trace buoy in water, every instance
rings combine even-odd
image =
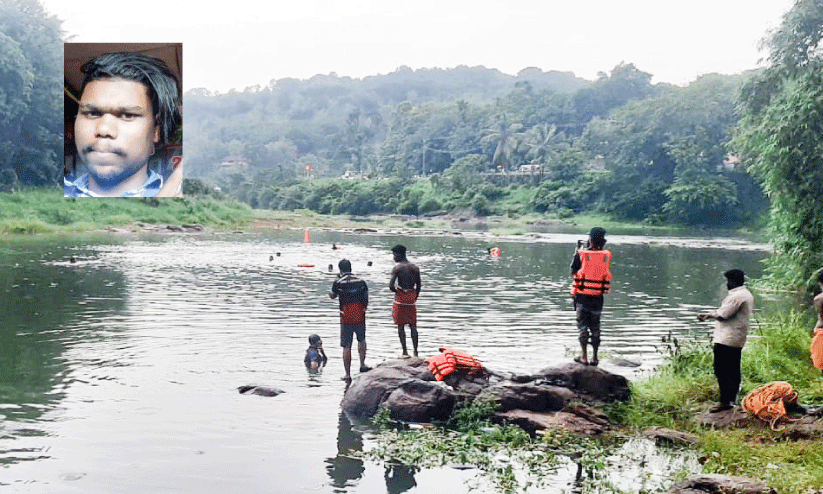
[[[314,264],[310,264],[303,263],[296,265],[299,267],[305,267],[307,268],[316,266]]]
[[[489,254],[493,257],[500,257],[501,253],[501,249],[498,247],[494,247],[489,249]]]

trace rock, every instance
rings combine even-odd
[[[673,486],[669,492],[672,494],[701,494],[712,493],[735,494],[771,494],[776,492],[776,491],[756,481],[742,477],[735,477],[717,474],[695,476]]]
[[[444,382],[456,391],[474,396],[478,394],[490,385],[490,379],[493,379],[498,382],[501,379],[492,377],[487,374],[481,375],[468,375],[461,373],[452,373],[444,379]]]
[[[654,440],[656,444],[688,445],[693,444],[697,441],[697,437],[695,435],[666,428],[656,427],[651,427],[643,432],[643,436],[649,439]]]
[[[711,413],[708,410],[697,415],[696,419],[701,425],[719,428],[738,428],[753,425],[760,420],[750,416],[738,406],[731,409],[719,412]]]
[[[407,379],[399,384],[397,388],[391,392],[383,405],[390,410],[390,417],[395,420],[399,420],[407,422],[421,422],[446,421],[451,415],[457,400],[454,392],[435,382],[416,379]]]
[[[823,438],[823,419],[817,419],[813,416],[805,416],[794,422],[787,424],[781,432],[779,439],[798,440],[818,440]]]
[[[622,367],[633,368],[640,367],[642,364],[638,362],[631,361],[626,359],[618,358],[613,358],[609,359],[605,359],[605,362],[611,365]]]
[[[571,406],[559,412],[539,412],[523,410],[513,410],[495,414],[494,418],[496,422],[506,421],[518,425],[531,435],[535,435],[536,431],[551,428],[562,428],[574,433],[589,436],[596,436],[602,434],[610,429],[607,418],[603,413],[581,404],[577,406]]]
[[[489,387],[481,392],[476,399],[487,400],[497,404],[497,411],[502,412],[518,409],[540,412],[551,411],[558,411],[563,409],[567,400],[575,397],[574,393],[565,388],[547,385],[503,383]]]
[[[407,359],[399,359],[385,362],[378,365],[368,372],[356,375],[344,395],[342,402],[343,411],[349,416],[359,418],[370,418],[377,412],[379,408],[400,385],[411,378],[423,381],[433,381],[434,379],[423,360],[414,357]]]
[[[598,367],[571,362],[558,367],[544,369],[539,372],[539,377],[554,385],[565,387],[593,399],[603,401],[627,401],[632,395],[626,378],[620,375],[613,374]]]
[[[281,390],[276,388],[263,386],[249,385],[245,385],[243,386],[239,386],[238,389],[240,394],[249,395],[256,395],[270,397],[276,396],[285,392]]]

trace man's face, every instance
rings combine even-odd
[[[159,128],[156,124],[146,86],[139,82],[113,78],[94,80],[86,85],[79,104],[79,110],[75,123],[75,140],[79,155],[86,165],[91,176],[101,189],[113,189],[145,168],[159,138]],[[134,186],[142,185],[142,181]]]

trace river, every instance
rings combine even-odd
[[[365,425],[351,425],[338,406],[345,388],[339,345],[337,303],[327,296],[339,260],[346,257],[370,288],[367,362],[372,365],[397,357],[401,351],[391,319],[391,246],[403,242],[422,273],[423,289],[418,303],[421,357],[435,354],[439,346],[453,346],[478,356],[489,368],[528,373],[570,360],[577,350],[576,327],[568,293],[570,262],[576,240],[585,234],[543,233],[499,238],[481,233],[453,234],[312,230],[306,243],[303,229],[266,232],[181,235],[95,235],[0,239],[0,322],[0,486],[31,493],[226,493],[333,493],[468,492],[479,472],[447,468],[413,471],[354,458],[350,453],[374,445],[375,433]],[[770,246],[738,237],[609,235],[607,247],[612,250],[613,287],[603,315],[602,367],[636,380],[648,375],[663,358],[661,339],[670,333],[681,338],[703,338],[711,325],[696,322],[695,313],[718,304],[726,292],[722,272],[736,266],[757,279]],[[302,362],[311,332],[321,335],[330,362],[320,374],[309,374]],[[240,395],[236,388],[245,384],[270,385],[286,392],[274,398]],[[574,487],[561,471],[554,485],[534,492],[561,492]],[[622,358],[642,364],[634,369],[612,364]],[[503,253],[492,259],[486,250],[496,245]],[[481,482],[475,492],[494,492]]]

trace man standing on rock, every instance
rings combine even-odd
[[[392,271],[389,288],[395,295],[392,312],[393,319],[398,328],[398,334],[402,348],[402,358],[409,358],[404,327],[407,323],[410,329],[414,356],[418,357],[418,341],[416,304],[421,288],[421,280],[419,268],[415,265],[409,262],[406,256],[406,247],[402,245],[397,245],[391,249],[396,263]]]
[[[338,265],[340,272],[337,279],[333,284],[329,294],[332,299],[339,298],[341,333],[341,345],[343,349],[343,359],[345,374],[342,379],[348,382],[351,381],[351,349],[354,335],[357,335],[360,364],[360,372],[366,372],[372,369],[365,364],[366,349],[365,330],[366,330],[365,315],[368,304],[368,288],[367,283],[353,275],[350,261],[344,259],[340,261]]]
[[[600,343],[600,322],[604,300],[604,294],[608,293],[610,288],[611,274],[609,266],[612,252],[604,249],[606,231],[602,228],[596,227],[591,229],[588,241],[585,246],[579,241],[571,266],[571,273],[574,280],[572,290],[582,355],[573,359],[578,363],[594,365],[598,365],[598,351]],[[592,347],[592,359],[588,360],[587,349],[588,342]]]
[[[719,404],[708,411],[715,413],[732,409],[735,405],[741,379],[741,372],[740,368],[742,349],[746,341],[748,330],[748,320],[752,314],[753,308],[753,297],[749,290],[744,286],[745,276],[743,271],[739,269],[732,269],[723,273],[727,280],[728,293],[719,308],[711,312],[699,314],[698,318],[701,322],[712,318],[716,321],[713,336],[714,372],[718,382],[720,395]]]

